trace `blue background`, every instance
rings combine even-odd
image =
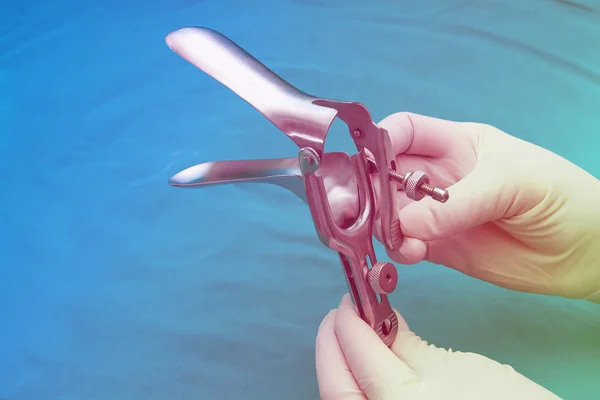
[[[396,111],[410,111],[448,119],[485,122],[554,151],[600,177],[600,133],[600,3],[540,0],[486,1],[430,0],[425,1],[291,0],[249,1],[217,0],[38,1],[0,4],[0,235],[0,396],[3,400],[90,399],[318,399],[314,365],[314,340],[321,318],[338,303],[346,288],[337,256],[318,241],[306,205],[280,188],[259,186],[221,187],[189,192],[167,186],[168,177],[193,164],[213,160],[296,156],[297,147],[253,108],[169,50],[163,39],[168,32],[190,25],[204,25],[223,32],[301,90],[323,97],[363,102],[377,121]],[[509,292],[441,267],[425,264],[400,268],[400,285],[391,299],[417,334],[438,346],[477,352],[505,363],[567,399],[592,399],[600,390],[600,313],[594,304]],[[353,151],[349,136],[337,125],[327,148]]]

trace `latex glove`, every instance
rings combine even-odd
[[[507,365],[502,365],[481,355],[470,353],[454,352],[429,345],[414,334],[400,315],[398,336],[391,348],[386,347],[373,331],[358,315],[349,295],[345,295],[338,309],[331,311],[321,323],[316,341],[316,368],[320,395],[323,400],[355,400],[359,399],[382,400],[468,400],[473,399],[484,400],[536,400],[557,399],[557,396],[523,376]]]
[[[388,251],[388,255],[398,263],[410,264],[425,260],[453,268],[469,275],[509,289],[574,298],[583,298],[600,303],[600,182],[590,174],[563,158],[547,150],[509,135],[489,125],[447,121],[414,114],[398,113],[388,117],[379,124],[391,133],[400,172],[423,170],[429,174],[433,185],[449,189],[450,198],[444,205],[429,198],[414,202],[399,192],[401,229],[406,238],[398,251]]]

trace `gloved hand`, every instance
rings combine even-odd
[[[398,113],[385,118],[379,125],[389,131],[393,140],[399,170],[403,173],[420,169],[429,174],[433,185],[448,188],[450,198],[444,205],[426,197],[416,203],[399,192],[401,229],[406,237],[399,250],[387,250],[390,257],[399,263],[411,264],[424,260],[447,266],[479,279],[513,290],[586,299],[600,303],[600,181],[585,171],[556,154],[484,124],[451,122],[414,114]]]
[[[403,318],[399,315],[399,330],[397,338],[391,348],[387,348],[370,327],[359,317],[349,296],[345,295],[338,309],[331,311],[325,318],[320,326],[316,342],[316,366],[319,389],[322,400],[355,400],[359,399],[382,400],[479,400],[483,399],[490,400],[534,400],[559,399],[554,394],[526,378],[510,367],[474,353],[454,352],[429,345],[411,332]]]

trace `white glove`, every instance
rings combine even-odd
[[[509,289],[574,298],[580,298],[600,303],[600,180],[558,155],[484,124],[452,122],[413,114],[399,113],[388,117],[380,123],[392,136],[400,172],[422,170],[430,175],[433,186],[448,187],[450,198],[444,205],[427,197],[415,203],[399,193],[401,230],[406,237],[400,249],[388,251],[389,256],[397,262],[408,264],[426,260],[453,268],[471,276]]]
[[[521,375],[513,369],[478,354],[455,352],[430,345],[410,331],[404,319],[399,315],[399,333],[391,349],[385,346],[370,327],[359,317],[349,295],[345,295],[338,309],[332,310],[325,318],[320,326],[316,342],[316,368],[320,394],[323,400],[355,400],[359,399],[384,400],[538,400],[560,399],[556,395]]]

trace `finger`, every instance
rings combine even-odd
[[[451,198],[445,203],[439,203],[430,198],[425,198],[420,201],[409,204],[399,211],[402,232],[406,235],[425,241],[430,241],[452,236],[485,223],[503,218],[508,218],[525,212],[541,202],[546,194],[545,182],[528,180],[518,171],[508,171],[498,167],[498,161],[490,160],[484,164],[481,160],[471,173],[447,189]]]
[[[405,235],[425,241],[430,241],[454,235],[481,224],[501,217],[502,213],[496,203],[498,199],[493,197],[496,193],[496,189],[477,168],[470,174],[447,189],[450,199],[445,203],[439,203],[432,199],[428,198],[406,205],[399,213],[402,231]]]
[[[399,249],[386,249],[389,255],[396,262],[404,264],[413,264],[423,260],[426,249],[425,243],[421,240],[405,236]],[[379,210],[377,210],[372,226],[373,230],[372,232],[374,236],[380,243],[384,244],[382,233],[381,219],[379,214]],[[373,191],[375,204],[379,204],[380,190],[378,174],[373,174],[371,178],[373,182]],[[400,210],[414,201],[408,198],[403,192],[399,191],[397,194],[397,208]]]
[[[404,237],[399,249],[390,249],[386,248],[389,257],[397,263],[406,264],[414,264],[423,260],[427,250],[426,244],[421,240],[405,236]],[[377,213],[373,224],[373,234],[380,243],[383,243],[382,233],[381,219]],[[398,192],[398,201],[397,205],[399,210],[404,207],[414,201],[409,199],[400,192]],[[375,183],[373,186],[374,190],[375,204],[378,204],[379,192],[378,178],[375,174],[372,178]]]
[[[382,120],[378,125],[387,130],[392,138],[395,154],[412,154],[435,157],[443,157],[456,143],[457,139],[465,137],[464,132],[459,130],[461,123],[439,119],[422,115],[405,112],[399,112],[391,115]]]
[[[439,158],[407,154],[401,154],[396,156],[396,163],[398,172],[404,175],[406,172],[419,170],[428,174],[430,178],[430,185],[445,188],[454,184],[472,171],[476,163],[476,156],[465,152],[460,155],[449,155],[443,158]]]
[[[459,161],[454,155],[450,155],[446,158],[438,158],[416,155],[402,154],[396,157],[396,161],[399,171],[403,173],[420,170],[428,174],[433,185],[445,188],[454,184],[468,173],[474,166],[475,160],[471,159]],[[393,252],[394,261],[406,264],[412,264],[421,261],[424,253],[425,244],[421,241],[417,242],[408,239],[403,249],[399,249]],[[397,209],[400,210],[414,202],[400,188],[397,194]],[[380,189],[379,175],[374,173],[370,175],[373,183],[375,205],[379,205]],[[373,233],[376,239],[383,244],[381,221],[379,214],[377,214],[373,225]],[[465,158],[464,153],[460,157]]]
[[[335,319],[335,331],[341,348],[347,362],[359,386],[368,398],[413,398],[420,389],[420,378],[386,346],[375,333],[357,314],[350,299],[349,295],[344,295]]]
[[[411,331],[399,331],[396,339],[391,348],[395,355],[414,371],[425,382],[433,382],[442,378],[453,380],[459,375],[464,380],[464,371],[468,371],[468,375],[475,381],[479,378],[487,379],[494,377],[488,384],[492,384],[507,371],[499,371],[500,373],[490,373],[489,367],[493,365],[495,369],[502,366],[484,357],[470,353],[455,352],[438,347],[423,340]],[[394,310],[400,319],[400,314]],[[482,376],[477,376],[483,372]]]
[[[472,229],[464,233],[439,240],[428,242],[428,253],[427,260],[452,268],[480,280],[486,281],[498,286],[522,292],[529,292],[545,294],[550,294],[555,291],[555,287],[549,279],[546,271],[531,265],[531,261],[523,257],[524,252],[532,251],[522,241],[509,234],[499,224],[485,224]],[[497,261],[502,260],[500,269]],[[525,264],[531,266],[523,268]]]
[[[429,344],[409,330],[399,330],[397,336],[391,347],[392,352],[419,376],[426,381],[428,376],[433,374],[436,367],[442,367],[448,362],[447,358],[449,353],[447,350]],[[403,321],[403,317],[399,314],[397,310],[394,310],[398,317],[399,321]]]
[[[400,331],[391,349],[395,354],[416,372],[431,390],[427,397],[432,397],[433,393],[437,394],[436,398],[461,397],[484,399],[494,398],[499,399],[514,398],[514,393],[519,393],[519,398],[528,399],[559,399],[555,395],[518,373],[510,366],[501,364],[478,354],[461,352],[455,352],[434,346],[427,343],[410,331]],[[462,395],[455,393],[450,394],[439,389],[442,381],[447,388],[453,385]]]
[[[426,243],[418,239],[405,236],[399,249],[395,250],[385,248],[387,255],[394,261],[401,264],[407,264],[405,265],[415,264],[422,261],[426,258],[428,248]]]
[[[319,328],[316,343],[316,368],[318,385],[321,398],[325,400],[350,399],[363,400],[367,399],[352,374],[337,339],[334,328],[337,310],[332,310],[324,319]]]

